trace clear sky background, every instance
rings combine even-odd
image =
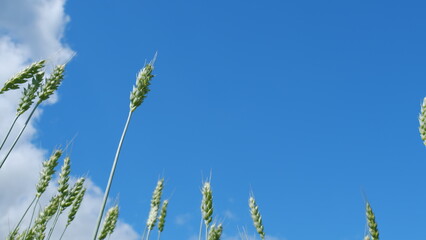
[[[68,66],[65,80],[59,91],[57,103],[47,107],[35,125],[38,131],[32,142],[37,146],[48,151],[59,145],[64,145],[76,136],[69,150],[75,176],[87,174],[100,189],[105,187],[118,141],[128,113],[129,95],[138,70],[158,51],[151,91],[142,106],[135,112],[124,145],[110,197],[119,199],[121,213],[120,218],[141,235],[147,217],[151,194],[159,176],[167,179],[164,196],[170,199],[169,212],[163,239],[192,239],[198,232],[200,217],[201,183],[212,173],[215,219],[224,223],[225,239],[233,240],[244,226],[250,234],[255,232],[249,215],[247,203],[250,191],[254,193],[263,216],[266,234],[275,240],[318,239],[358,240],[363,238],[365,228],[364,191],[374,210],[382,239],[426,239],[426,151],[418,132],[418,115],[421,103],[426,94],[426,4],[422,1],[222,1],[144,1],[94,1],[67,1],[64,11],[71,19],[65,26],[61,42],[77,53]]]

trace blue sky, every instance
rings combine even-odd
[[[59,91],[59,102],[46,108],[37,126],[39,131],[35,144],[47,149],[64,144],[77,135],[70,149],[75,175],[87,174],[101,189],[105,186],[118,141],[127,116],[130,92],[137,72],[158,51],[155,74],[148,98],[134,114],[116,173],[111,196],[119,199],[122,219],[141,234],[148,212],[150,196],[158,178],[163,176],[166,180],[165,197],[170,198],[168,218],[163,239],[189,239],[198,232],[201,182],[212,173],[216,220],[224,222],[226,235],[231,239],[243,227],[254,233],[246,202],[251,191],[255,194],[264,220],[266,234],[278,239],[325,239],[354,240],[363,238],[365,222],[363,191],[373,206],[382,239],[424,239],[426,235],[422,230],[426,224],[426,152],[418,133],[418,115],[422,100],[426,93],[426,28],[425,3],[421,1],[178,1],[94,1],[68,1],[64,7],[71,20],[66,26],[63,41],[78,54],[68,66],[65,81]]]

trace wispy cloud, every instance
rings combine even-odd
[[[177,215],[174,220],[175,223],[180,226],[186,225],[191,221],[192,217],[193,216],[189,213],[185,213],[183,214]]]
[[[43,58],[47,58],[50,66],[65,62],[74,52],[62,40],[65,27],[70,19],[64,11],[65,0],[14,0],[14,1],[0,1],[0,85],[30,62]],[[38,179],[41,162],[47,157],[51,150],[42,149],[31,143],[37,135],[37,130],[31,122],[25,133],[8,160],[0,172],[0,213],[0,238],[5,238],[11,228],[13,228],[35,194],[35,184]],[[63,239],[67,240],[82,239],[89,239],[92,235],[103,193],[94,183],[89,180],[87,182],[88,191],[76,219],[70,227]],[[16,107],[20,94],[19,90],[0,95],[0,140],[4,137],[6,129],[10,126],[12,120],[16,113]],[[139,238],[138,234],[133,230],[131,226],[123,222],[119,222],[117,227],[110,239],[119,239],[134,240]],[[37,121],[43,112],[39,109],[32,120]],[[23,124],[23,121],[18,121],[16,129],[20,129]],[[60,221],[57,229],[62,229],[65,223]],[[53,185],[48,191],[53,194],[55,190]],[[0,152],[0,157],[5,154]]]

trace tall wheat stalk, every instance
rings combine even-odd
[[[105,191],[102,204],[99,213],[92,240],[96,240],[99,230],[105,208],[108,197],[114,176],[120,153],[123,142],[126,135],[129,124],[133,113],[143,102],[147,94],[150,90],[149,88],[150,82],[153,77],[152,72],[154,68],[154,63],[156,58],[156,54],[151,62],[145,65],[143,69],[138,73],[136,81],[136,85],[134,86],[130,96],[130,108],[126,122],[119,142],[115,156],[110,173],[107,185]]]

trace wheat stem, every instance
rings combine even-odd
[[[201,217],[200,223],[199,234],[199,238],[197,239],[201,240],[202,238],[202,230],[203,224],[203,220]]]
[[[68,225],[66,225],[59,239],[60,240],[62,239],[68,227]]]
[[[2,149],[11,132],[18,119],[20,115],[16,115],[6,135],[2,142],[1,147],[0,145],[0,150]]]
[[[151,231],[148,229],[146,237],[146,240],[148,240],[150,236]]]
[[[12,151],[18,141],[23,133],[29,122],[35,111],[39,105],[41,103],[37,103],[31,112],[24,124],[24,125],[18,135],[15,139],[12,145],[9,149],[6,155],[5,155],[0,163],[0,169],[1,169],[6,160]]]
[[[21,217],[19,221],[13,231],[14,232],[18,230],[20,225],[25,217],[29,210],[36,200],[36,198],[35,196],[27,208],[24,213]]]
[[[132,116],[133,111],[129,111],[129,113],[121,136],[115,156],[112,167],[110,173],[109,179],[107,185],[104,195],[103,200],[101,207],[93,236],[93,240],[96,240],[100,226],[102,218],[105,208],[108,197],[112,183],[118,161],[118,160],[123,142]]]
[[[60,211],[57,211],[55,215],[55,217],[52,225],[49,231],[47,238],[47,240],[49,240],[51,236],[53,233],[55,227],[59,218],[60,214],[61,214]]]
[[[106,203],[109,193],[113,179],[116,167],[121,149],[130,121],[133,112],[141,105],[149,90],[148,85],[149,87],[150,81],[153,77],[152,73],[155,57],[151,62],[144,67],[139,73],[136,80],[136,84],[133,89],[130,96],[130,108],[127,120],[121,137],[119,143],[113,163],[104,196],[95,229],[93,236],[93,240],[96,240],[99,230]]]

